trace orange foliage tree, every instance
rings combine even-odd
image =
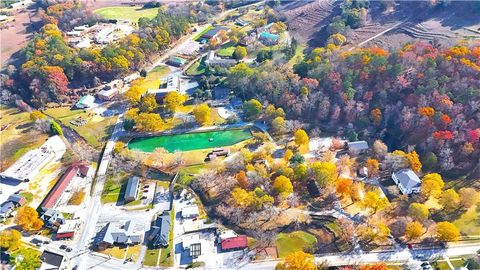
[[[370,116],[373,122],[377,125],[379,125],[381,123],[382,119],[382,111],[381,113],[380,109],[376,108],[371,111]]]
[[[431,107],[422,107],[417,109],[417,113],[421,115],[422,116],[429,117],[433,117],[435,113],[435,109]]]

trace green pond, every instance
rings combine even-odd
[[[229,146],[243,141],[252,137],[250,129],[232,129],[228,130],[213,131],[203,132],[172,135],[165,135],[150,137],[141,137],[132,139],[128,144],[128,149],[145,152],[152,152],[157,148],[165,148],[168,152],[198,150],[201,149]]]

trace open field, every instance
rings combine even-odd
[[[155,89],[159,88],[160,82],[160,78],[164,77],[165,76],[169,73],[170,73],[170,68],[167,66],[161,65],[163,66],[157,66],[151,71],[150,71],[144,79],[144,83],[140,85],[146,89]]]
[[[195,76],[204,74],[206,70],[206,67],[204,63],[206,57],[203,57],[197,61],[188,68],[185,73],[190,76]]]
[[[106,7],[100,8],[95,10],[94,13],[107,19],[125,20],[125,19],[129,20],[133,22],[137,22],[140,18],[145,17],[150,19],[155,17],[158,12],[158,8],[151,8],[145,9],[141,7],[137,6],[131,7],[133,6],[113,6],[111,7]]]
[[[15,108],[0,107],[0,126],[5,129],[0,132],[0,170],[2,171],[6,169],[24,154],[30,150],[37,148],[45,142],[48,136],[47,134],[43,134],[40,132],[33,129],[33,123],[30,119],[29,113],[25,112],[22,112]]]
[[[108,137],[111,129],[114,125],[117,117],[104,117],[96,115],[94,113],[83,110],[73,110],[68,107],[60,107],[58,108],[51,108],[44,111],[44,113],[55,119],[59,121],[64,125],[69,127],[76,131],[79,135],[83,137],[89,144],[95,148],[100,148],[105,141]],[[77,118],[82,118],[87,120],[87,124],[82,126],[75,126],[69,122]]]
[[[227,43],[223,45],[222,45],[220,49],[217,51],[217,55],[221,57],[232,57],[234,53],[235,49],[235,45],[234,47],[231,43]]]
[[[119,201],[119,196],[121,199],[125,191],[122,187],[124,183],[128,180],[127,175],[127,174],[123,172],[113,175],[109,175],[106,180],[105,183],[104,189],[102,193],[101,198],[102,203],[114,203],[118,201]]]
[[[277,249],[279,257],[282,258],[294,252],[298,251],[302,251],[313,247],[316,245],[317,239],[312,235],[306,232],[302,231],[297,231],[290,233],[282,233],[278,234],[276,241]]]
[[[115,246],[116,247],[109,248],[102,251],[100,253],[112,256],[113,257],[122,260],[124,259],[126,251],[126,248],[122,248]]]
[[[480,236],[480,225],[478,221],[479,221],[480,211],[480,207],[477,206],[473,206],[469,209],[456,220],[453,222],[460,230],[463,235],[473,236],[477,237]]]
[[[35,21],[39,19],[34,9],[27,9],[19,12],[14,15],[15,20],[7,23],[6,24],[7,27],[0,29],[0,42],[1,46],[0,57],[0,62],[2,68],[9,64],[13,64],[14,60],[12,57],[16,58],[16,54],[25,46],[32,36],[33,26],[31,22]]]

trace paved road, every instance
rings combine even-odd
[[[480,244],[475,244],[473,245],[468,245],[451,247],[447,249],[434,249],[412,250],[405,249],[401,250],[384,252],[375,252],[365,253],[361,255],[354,254],[338,255],[315,256],[315,260],[318,262],[327,262],[331,266],[337,266],[353,264],[361,264],[381,262],[413,263],[425,260],[439,258],[443,256],[451,257],[475,254],[480,248]],[[260,270],[261,269],[274,269],[278,261],[266,261],[268,262],[251,263],[241,267],[237,268],[238,269]]]
[[[87,210],[87,215],[82,233],[80,239],[75,245],[74,250],[77,256],[72,260],[78,265],[78,269],[85,269],[85,262],[87,259],[86,251],[88,250],[90,241],[92,240],[95,234],[95,226],[99,217],[99,212],[101,205],[100,197],[105,183],[107,169],[112,157],[113,149],[118,138],[123,130],[123,113],[119,115],[113,132],[105,147],[102,158],[99,165],[99,169],[98,169],[95,183],[92,194]]]

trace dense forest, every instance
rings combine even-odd
[[[455,177],[466,172],[478,174],[480,126],[480,80],[480,47],[478,43],[467,43],[448,48],[439,48],[427,43],[408,44],[399,50],[387,51],[376,47],[348,52],[341,52],[332,45],[312,50],[302,61],[292,69],[287,65],[267,61],[257,67],[251,68],[244,64],[240,64],[232,68],[227,79],[228,85],[244,98],[255,98],[266,101],[285,109],[288,118],[300,120],[309,124],[312,130],[330,131],[350,139],[365,139],[370,141],[379,138],[386,142],[392,150],[401,149],[410,151],[414,149],[419,153],[427,170],[439,170]]]

